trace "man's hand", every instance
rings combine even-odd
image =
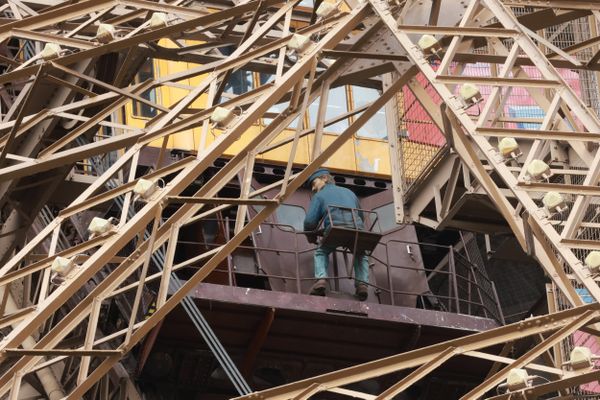
[[[306,238],[309,243],[316,244],[318,243],[318,236],[316,232],[308,232],[310,233],[305,233]]]

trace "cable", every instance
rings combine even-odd
[[[250,394],[252,390],[218,339],[208,323],[190,296],[185,296],[182,302],[182,306],[190,318],[192,322],[212,352],[239,394],[244,395]],[[164,251],[164,247],[162,247],[152,254],[151,259],[162,273],[165,260]],[[169,289],[173,291],[179,290],[182,286],[181,282],[173,271],[169,281]],[[90,158],[94,168],[98,173],[104,173],[102,166],[96,161],[96,157]],[[124,201],[122,197],[116,197],[115,202],[121,211],[124,205]],[[105,184],[111,189],[118,186],[117,180],[111,179]],[[130,218],[136,215],[134,210],[130,207],[127,214]],[[149,238],[149,233],[146,229],[144,237]]]

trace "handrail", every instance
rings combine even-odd
[[[492,318],[501,323],[504,321],[494,284],[478,267],[454,250],[453,246],[448,246],[395,239],[377,243],[378,247],[383,245],[385,257],[370,255],[371,259],[386,267],[387,279],[387,287],[369,282],[368,285],[374,288],[380,303],[382,302],[380,294],[384,293],[389,296],[389,304],[395,305],[398,295],[415,296],[423,302],[425,298],[435,298],[437,303],[442,305],[447,312]],[[304,278],[300,276],[301,267],[299,261],[301,255],[314,252],[315,247],[310,247],[300,251],[296,234],[301,233],[293,225],[270,222],[263,222],[261,226],[274,228],[286,233],[294,235],[293,245],[286,248],[273,248],[254,245],[240,245],[238,249],[255,251],[255,257],[258,252],[262,252],[293,255],[296,266],[296,274],[286,275],[270,274],[266,271],[257,269],[255,273],[245,271],[233,270],[233,263],[227,262],[227,272],[230,277],[236,275],[254,276],[269,279],[276,279],[284,281],[296,281],[295,292],[301,294],[301,283],[315,280],[312,276]],[[432,247],[448,251],[449,263],[438,270],[424,266],[391,265],[389,251],[391,246],[397,243],[425,247]],[[437,287],[432,287],[432,281],[429,282],[430,292],[424,293],[398,290],[393,287],[393,278],[391,273],[395,270],[423,271],[427,274],[435,274],[433,281],[439,281]],[[219,246],[220,244],[195,241],[179,241],[183,244],[197,244],[209,247]],[[350,275],[345,274],[326,278],[330,280],[338,281],[345,279],[355,279]],[[334,254],[353,254],[347,250],[336,250]],[[447,289],[442,289],[441,283],[447,284]],[[230,278],[229,282],[234,285],[235,280]]]

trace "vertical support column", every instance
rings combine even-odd
[[[400,105],[397,100],[397,95],[394,98],[386,103],[385,108],[388,147],[389,149],[392,184],[392,191],[394,203],[394,207],[396,222],[400,224],[406,223],[405,219],[406,217],[404,205],[404,194],[403,169],[404,165],[403,160],[403,153],[402,144],[398,134],[399,124],[396,122],[399,115],[399,109]],[[383,84],[384,90],[390,87],[394,78],[394,74],[390,73],[383,76]]]

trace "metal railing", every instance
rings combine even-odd
[[[452,246],[446,246],[397,240],[389,240],[384,243],[379,243],[373,253],[369,255],[371,268],[374,260],[385,268],[386,282],[369,282],[380,304],[397,305],[399,296],[414,296],[418,307],[493,319],[504,325],[503,316],[494,284],[479,268],[457,252]],[[300,250],[297,236],[300,232],[291,225],[265,222],[260,225],[263,232],[266,228],[277,229],[284,233],[293,234],[293,240],[286,242],[286,248],[273,248],[256,245],[239,245],[235,251],[252,251],[254,255],[254,271],[243,271],[236,267],[232,260],[236,252],[231,255],[226,265],[216,271],[228,274],[228,285],[237,286],[235,276],[248,276],[272,280],[279,280],[285,284],[286,292],[308,294],[306,282],[314,282],[312,259],[307,263],[301,263],[300,259],[307,254],[312,254],[317,246]],[[399,244],[405,246],[435,247],[439,251],[445,251],[444,261],[433,267],[424,266],[394,265],[390,259],[390,246]],[[334,254],[333,275],[327,278],[332,288],[337,289],[342,280],[354,280],[352,273],[352,251],[337,249]],[[399,271],[424,272],[431,291],[417,291],[403,290],[394,286],[394,275]],[[270,273],[260,264],[260,258],[265,257],[265,252],[270,257],[280,257],[288,254],[294,261],[294,268],[288,268],[286,273]],[[217,243],[179,240],[180,244],[201,245],[205,249],[222,245]],[[336,255],[340,255],[345,262],[346,268],[336,266]],[[225,219],[226,230],[231,220]],[[380,257],[383,252],[384,260]],[[289,286],[289,282],[296,283]]]

